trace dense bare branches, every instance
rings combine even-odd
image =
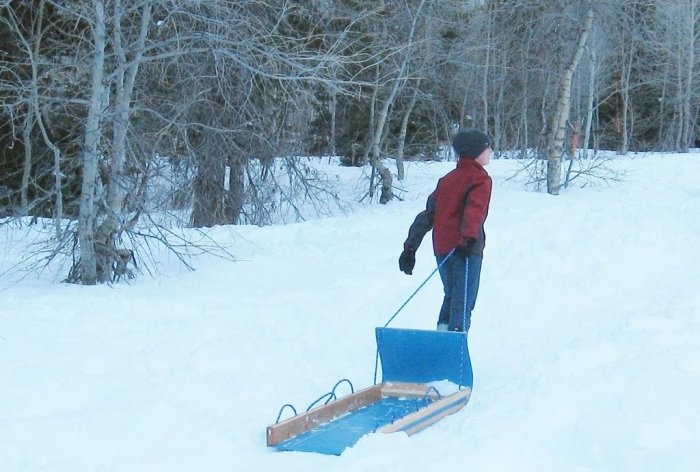
[[[160,234],[153,225],[267,224],[303,218],[308,209],[321,213],[339,202],[330,183],[297,156],[339,154],[344,164],[373,166],[368,195],[385,204],[393,198],[392,158],[401,179],[403,159],[440,158],[455,128],[473,124],[489,131],[499,154],[540,160],[527,168],[543,171],[546,157],[553,165],[569,157],[564,176],[558,164],[549,168],[550,190],[601,172],[596,159],[585,164],[590,149],[638,150],[663,149],[686,151],[695,143],[697,107],[697,0],[606,0],[591,2],[528,0],[339,0],[216,0],[201,2],[177,0],[0,1],[0,217],[51,218],[55,248],[46,253],[63,254],[72,247],[70,279],[84,284],[111,280],[138,256],[134,235]]]

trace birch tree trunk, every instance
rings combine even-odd
[[[102,0],[92,0],[95,17],[91,27],[94,45],[94,50],[91,85],[91,93],[85,131],[82,173],[82,182],[80,198],[78,235],[80,250],[80,257],[78,273],[80,282],[86,285],[94,285],[97,281],[97,264],[94,227],[96,213],[95,194],[101,136],[101,131],[100,127],[102,119],[103,98],[105,94],[103,83],[105,56],[105,37],[106,33],[104,5]]]
[[[583,52],[588,34],[593,22],[593,9],[589,8],[587,12],[585,22],[582,28],[571,60],[560,78],[559,83],[554,119],[549,132],[548,141],[547,188],[548,194],[558,195],[561,187],[561,163],[563,144],[570,105],[571,85],[573,74],[577,67]]]
[[[482,91],[483,121],[482,128],[487,134],[489,129],[489,94],[490,86],[489,77],[491,66],[491,45],[492,27],[493,29],[492,21],[493,15],[489,14],[486,20],[486,36],[485,41],[488,46],[486,48],[485,67],[483,68],[482,87]]]
[[[382,184],[379,202],[382,204],[388,203],[393,197],[392,192],[392,182],[393,178],[391,172],[381,161],[380,155],[382,138],[388,118],[390,110],[400,89],[404,87],[407,79],[407,72],[410,59],[412,54],[417,22],[420,16],[425,0],[421,2],[413,16],[413,19],[402,61],[388,96],[384,102],[375,124],[371,148],[372,149],[370,161],[373,167],[381,177]]]
[[[61,169],[61,154],[60,150],[50,138],[44,124],[35,91],[33,99],[34,114],[36,115],[36,121],[45,144],[52,151],[53,157],[54,191],[54,196],[55,204],[53,214],[55,230],[57,240],[61,240],[63,232],[62,230],[63,208],[63,186],[62,181],[63,175]]]
[[[28,107],[28,109],[23,129],[24,161],[21,184],[20,191],[20,209],[22,217],[28,214],[29,203],[28,200],[28,191],[32,166],[32,148],[31,133],[33,126],[33,112],[31,107]]]
[[[521,157],[527,157],[530,151],[529,148],[530,144],[529,137],[529,122],[528,111],[530,100],[528,92],[529,86],[529,75],[526,68],[527,62],[526,51],[528,50],[524,48],[519,55],[523,86],[522,97],[522,101],[520,111],[520,120],[518,136],[518,142],[521,152]]]
[[[631,69],[633,60],[630,56],[627,66],[623,72],[623,76],[621,80],[622,111],[621,126],[621,131],[620,154],[624,156],[628,153],[630,138],[630,112],[631,108],[630,91],[630,85]]]
[[[127,58],[122,39],[122,18],[125,8],[120,0],[115,0],[113,15],[113,33],[112,37],[117,61],[117,68],[115,76],[115,116],[113,120],[113,153],[111,157],[107,187],[107,215],[96,232],[96,240],[104,249],[98,256],[98,266],[99,282],[106,282],[111,279],[112,265],[114,258],[114,239],[121,230],[123,215],[123,203],[127,187],[124,178],[124,166],[126,159],[127,136],[132,97],[135,81],[142,57],[151,17],[151,1],[143,3],[139,35],[132,48],[134,52],[130,62]]]
[[[378,115],[377,121],[374,132],[371,146],[370,163],[379,175],[382,183],[379,201],[382,204],[388,203],[392,198],[392,184],[393,178],[390,170],[382,163],[380,154],[381,152],[381,139],[388,116],[390,107],[396,95],[399,83],[397,80],[393,85],[391,94],[384,102],[382,109]]]
[[[685,69],[685,76],[683,82],[684,89],[682,91],[682,106],[681,139],[679,151],[686,153],[689,151],[694,125],[694,118],[691,112],[691,106],[693,99],[693,81],[695,57],[695,40],[696,0],[688,0],[687,11],[685,18],[687,34],[685,36],[687,40],[685,51],[686,53],[681,63]]]
[[[583,158],[588,158],[588,149],[590,144],[594,111],[595,97],[596,91],[595,86],[597,71],[597,53],[593,50],[589,50],[589,71],[588,94],[586,112],[586,120],[582,132],[584,136],[582,148]]]
[[[420,83],[419,79],[411,99],[404,112],[401,123],[398,142],[396,162],[397,168],[397,179],[401,182],[404,178],[405,173],[404,164],[404,156],[405,142],[407,134],[407,129],[411,114],[416,102]]]
[[[338,104],[337,93],[334,89],[331,92],[331,98],[329,107],[330,109],[331,124],[330,145],[330,156],[336,156],[337,152],[336,147],[337,135],[336,137],[337,129],[337,110]]]

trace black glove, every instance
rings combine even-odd
[[[399,260],[399,267],[401,271],[408,275],[412,275],[412,271],[415,265],[415,250],[411,248],[405,248],[401,254]]]
[[[476,240],[472,238],[469,238],[456,246],[455,251],[456,254],[461,257],[466,258],[470,256],[473,253]]]

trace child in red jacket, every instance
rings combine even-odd
[[[471,128],[458,131],[453,140],[453,148],[459,159],[456,168],[440,179],[435,190],[428,198],[425,210],[418,214],[410,228],[399,262],[400,270],[411,276],[415,263],[415,253],[427,231],[433,230],[433,247],[444,288],[444,298],[439,317],[437,330],[468,331],[478,291],[485,239],[484,223],[488,214],[492,185],[492,180],[484,168],[490,160],[492,152],[490,138],[478,129]]]

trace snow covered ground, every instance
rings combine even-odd
[[[183,271],[172,257],[160,260],[160,278],[142,276],[130,285],[83,287],[57,283],[49,272],[15,282],[10,275],[0,279],[0,471],[130,471],[389,471],[680,471],[700,471],[700,154],[667,156],[651,155],[615,159],[611,167],[624,172],[623,182],[569,190],[557,197],[527,191],[508,179],[520,165],[516,161],[495,160],[488,166],[494,185],[481,287],[469,337],[476,384],[470,402],[462,411],[410,438],[401,434],[367,436],[341,456],[280,452],[265,446],[265,427],[274,422],[284,402],[302,410],[342,378],[349,378],[357,389],[372,385],[375,359],[374,327],[384,323],[435,267],[428,237],[418,252],[418,262],[412,278],[399,272],[397,262],[406,231],[439,177],[455,163],[410,164],[403,199],[384,206],[353,206],[349,213],[281,227],[217,227],[209,232],[238,258],[237,263],[207,255],[195,259],[196,272]],[[434,328],[441,297],[440,280],[435,276],[391,324],[396,327]],[[18,261],[20,242],[32,239],[32,229],[0,225],[0,274]],[[359,169],[327,168],[349,192],[358,183]]]

